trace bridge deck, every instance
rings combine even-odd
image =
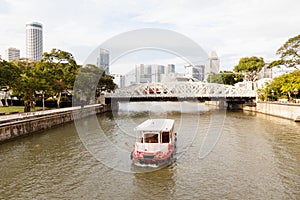
[[[255,97],[173,97],[167,96],[169,97],[157,96],[145,96],[143,97],[106,97],[105,100],[106,103],[117,102],[130,102],[149,101],[197,101],[201,102],[210,101],[220,101],[233,102],[237,102],[242,103],[252,101],[256,99]]]

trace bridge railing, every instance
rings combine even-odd
[[[134,85],[126,88],[122,88],[117,90],[113,93],[108,94],[107,97],[117,98],[118,97],[178,97],[186,97],[190,98],[193,97],[197,98],[202,97],[211,97],[209,98],[218,97],[224,97],[222,98],[231,97],[256,97],[256,90],[247,90],[243,88],[236,87],[228,85],[216,84],[212,83],[192,82],[174,82],[172,83],[164,83],[148,84],[144,84]]]

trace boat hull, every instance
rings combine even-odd
[[[175,149],[177,149],[173,146],[172,145],[170,151],[164,154],[158,155],[157,153],[139,152],[132,152],[130,158],[131,156],[132,161],[135,166],[144,167],[160,167],[172,164],[174,160]]]
[[[145,154],[139,155],[133,152],[131,154],[132,163],[136,166],[143,167],[154,167],[154,168],[166,166],[172,164],[174,161],[174,153],[176,152],[171,152],[167,155],[162,158],[158,158],[154,155],[156,154]]]

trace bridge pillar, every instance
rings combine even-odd
[[[222,100],[224,101],[205,101],[205,104],[211,106],[221,109],[227,109],[228,105],[226,101]]]
[[[231,102],[227,102],[227,110],[242,110],[243,108],[243,104],[245,103]]]
[[[105,92],[101,92],[100,95],[100,104],[106,104],[105,101]]]
[[[234,101],[234,100],[227,101],[227,109],[230,110],[243,110],[243,107],[246,106],[254,107],[256,106],[256,102],[252,99],[247,99],[245,100]]]

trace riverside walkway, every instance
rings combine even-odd
[[[25,120],[26,119],[40,117],[52,114],[56,114],[61,113],[72,111],[80,110],[81,108],[81,106],[77,106],[75,107],[71,107],[55,109],[44,110],[28,112],[24,113],[20,113],[4,115],[0,116],[0,125],[4,123],[15,121]],[[86,105],[83,107],[88,108],[94,107],[101,106],[101,104],[95,104],[91,105]]]

